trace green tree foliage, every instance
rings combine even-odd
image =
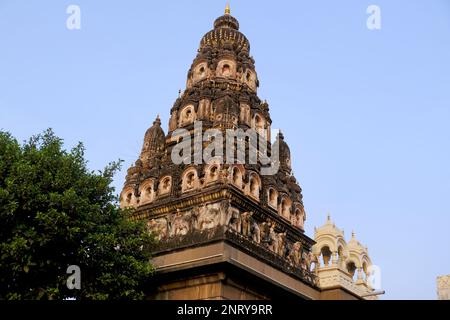
[[[143,288],[153,270],[150,262],[149,247],[153,241],[143,222],[130,220],[130,212],[117,208],[117,198],[111,185],[113,175],[120,168],[120,162],[111,163],[101,172],[96,173],[88,170],[84,154],[84,146],[80,144],[69,152],[63,149],[63,143],[50,129],[21,145],[8,133],[0,132],[0,299],[65,299],[71,297],[78,299],[140,299],[144,297]],[[81,290],[68,290],[66,283],[68,278],[67,269],[69,265],[78,265],[81,270]]]

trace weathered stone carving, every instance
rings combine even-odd
[[[279,245],[279,239],[278,235],[275,231],[275,226],[273,225],[271,225],[269,229],[268,238],[268,248],[272,251],[276,253],[278,253]]]
[[[200,214],[198,222],[199,229],[201,230],[205,230],[213,228],[219,225],[220,223],[220,211],[216,206],[208,205],[206,206],[202,206],[200,209]]]
[[[231,215],[229,219],[228,226],[234,230],[235,231],[240,233],[241,231],[241,219],[240,212],[236,209],[231,209]]]
[[[282,233],[278,233],[277,235],[278,239],[278,248],[277,253],[282,256],[286,255],[285,254],[286,236],[286,232]]]
[[[251,232],[252,240],[257,243],[261,243],[261,231],[259,226],[257,222],[253,222],[251,228]]]
[[[160,219],[155,219],[149,220],[148,225],[149,229],[152,231],[155,236],[156,240],[160,240],[167,237],[168,235],[168,223],[166,218],[158,218]]]
[[[171,225],[171,236],[183,236],[187,234],[189,232],[190,226],[189,219],[190,221],[190,214],[186,213],[184,214],[178,210],[176,214],[174,216]]]
[[[295,265],[300,265],[301,259],[302,244],[299,242],[295,242],[292,246],[288,255],[288,259]]]
[[[242,213],[242,234],[247,237],[249,237],[251,234],[251,227],[250,220],[253,214],[253,212],[246,212]]]

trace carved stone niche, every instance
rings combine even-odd
[[[136,207],[138,203],[138,199],[135,195],[133,187],[129,186],[123,190],[120,197],[120,207],[123,208],[129,208]]]
[[[190,104],[182,108],[179,117],[179,127],[185,126],[190,124],[194,122],[196,119],[196,114],[195,110],[194,105]]]
[[[294,226],[302,230],[304,230],[304,223],[306,219],[305,214],[305,212],[303,208],[300,204],[295,204],[295,208],[294,213],[291,218],[291,221]]]
[[[208,66],[207,62],[201,62],[194,68],[192,78],[193,76],[192,83],[194,84],[199,81],[207,78],[210,74],[210,70],[208,67]]]
[[[221,167],[220,163],[212,161],[212,162],[206,165],[205,170],[205,177],[204,182],[205,184],[209,184],[215,182],[217,182],[220,178],[221,171]]]
[[[142,205],[150,203],[154,200],[156,193],[154,189],[154,181],[153,179],[149,179],[141,183],[139,190],[140,188],[140,204]]]
[[[166,176],[162,178],[161,177],[158,189],[158,195],[165,195],[170,193],[172,188],[172,177],[168,176]]]
[[[258,174],[254,173],[250,173],[249,181],[246,188],[246,194],[253,198],[255,200],[259,201],[260,199],[260,192],[262,185],[261,180]]]
[[[236,62],[229,59],[223,59],[218,63],[216,71],[216,75],[217,77],[230,78],[234,78],[236,75]]]
[[[231,183],[241,190],[243,186],[243,178],[245,170],[242,165],[238,166],[233,166],[231,170],[231,174],[229,177]]]
[[[269,187],[267,191],[267,201],[269,206],[276,210],[277,210],[278,202],[278,191],[272,187]]]
[[[289,221],[291,221],[291,213],[292,201],[286,196],[282,198],[279,208],[279,214],[284,218]]]
[[[196,169],[194,168],[190,168],[184,171],[182,178],[182,193],[187,192],[195,190],[199,188],[200,187]]]

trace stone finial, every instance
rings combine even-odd
[[[226,5],[225,11],[225,15],[230,15],[231,13],[230,6],[228,2]]]
[[[153,125],[155,125],[160,126],[161,124],[160,116],[158,113],[157,116],[154,122],[153,121]]]

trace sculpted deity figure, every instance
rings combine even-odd
[[[177,210],[177,212],[173,218],[172,225],[172,236],[182,236],[186,235],[189,231],[189,216],[188,214],[184,214],[179,210]]]
[[[240,213],[237,209],[233,209],[231,213],[231,216],[229,220],[228,225],[230,227],[235,231],[239,233],[241,233],[241,220]]]
[[[199,206],[195,206],[191,211],[190,218],[191,218],[190,221],[191,230],[195,230],[199,229],[199,227],[198,223],[200,214],[201,214],[201,210]]]
[[[231,201],[229,198],[228,200],[224,200],[220,202],[219,206],[220,216],[220,225],[228,225],[229,222],[232,217],[233,209],[231,206]],[[217,204],[214,205],[217,206]]]
[[[215,207],[213,207],[210,205],[206,206],[202,206],[200,216],[198,222],[199,228],[200,230],[204,230],[211,229],[219,225],[220,219],[220,210]]]
[[[270,222],[264,222],[258,227],[260,227],[260,231],[261,241],[262,242],[266,245],[268,245],[269,241],[269,240]]]
[[[241,214],[242,218],[242,234],[247,237],[249,237],[251,234],[251,227],[250,220],[253,214],[253,212],[245,212]]]
[[[279,239],[278,235],[275,231],[275,227],[272,223],[272,225],[269,230],[268,239],[269,250],[273,251],[273,252],[278,254],[279,250]]]
[[[251,226],[251,232],[252,240],[259,244],[261,241],[261,231],[259,226],[257,222],[255,221],[254,221]]]
[[[194,174],[190,173],[192,174],[188,174],[188,176],[186,178],[186,185],[187,189],[192,189],[194,186]]]
[[[168,234],[168,223],[166,219],[164,218],[160,218],[158,219],[154,219],[149,221],[148,224],[149,229],[155,234],[155,239],[160,240],[166,238]]]
[[[301,242],[295,242],[292,246],[292,247],[289,253],[288,258],[295,266],[299,266],[301,262],[301,256],[302,246]]]
[[[279,255],[284,257],[285,253],[286,232],[282,233],[278,233],[277,235],[278,239],[278,250],[276,251]]]

